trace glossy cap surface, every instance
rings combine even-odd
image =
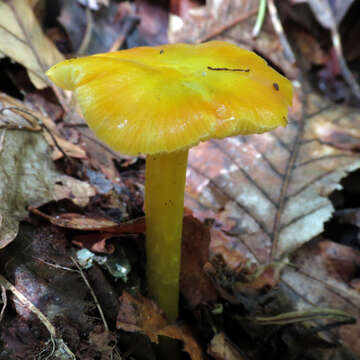
[[[287,113],[292,101],[292,86],[290,82],[266,64],[262,58],[251,52],[229,43],[220,41],[213,41],[197,45],[183,44],[172,44],[154,47],[142,47],[64,61],[52,67],[47,74],[54,83],[61,87],[75,92],[85,119],[96,135],[113,149],[122,153],[131,155],[170,152],[193,146],[199,142],[214,138],[220,138],[242,134],[262,133],[287,124]]]

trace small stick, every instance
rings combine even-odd
[[[7,305],[7,301],[6,290],[5,286],[1,285],[1,289],[2,291],[1,295],[3,304],[3,306],[0,313],[0,322],[2,321],[3,315]]]
[[[94,292],[85,275],[81,268],[77,262],[73,257],[70,257],[73,262],[79,271],[82,278],[89,290],[92,296],[96,306],[97,307],[104,325],[104,329],[109,332],[109,328],[102,309],[98,300]]]
[[[20,292],[16,288],[16,287],[9,282],[6,278],[0,275],[0,285],[7,290],[12,292],[17,299],[33,313],[38,317],[41,322],[46,328],[50,334],[51,338],[51,343],[52,341],[54,347],[57,346],[61,351],[66,353],[70,359],[76,360],[76,358],[72,351],[70,350],[62,338],[57,337],[55,328],[44,314],[33,304]]]
[[[340,36],[335,25],[330,29],[331,31],[331,35],[332,41],[336,55],[338,60],[342,75],[352,91],[356,98],[360,99],[360,87],[349,68],[348,67],[345,59],[344,59],[341,41]]]
[[[78,55],[84,55],[89,45],[91,38],[93,26],[93,20],[92,16],[91,11],[87,6],[85,10],[86,16],[86,27],[83,39],[77,52]]]
[[[277,9],[274,3],[274,0],[268,0],[268,8],[272,23],[274,27],[274,29],[278,36],[281,44],[284,50],[284,53],[287,59],[291,64],[295,64],[296,60],[285,34],[281,23]]]

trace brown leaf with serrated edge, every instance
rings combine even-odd
[[[360,113],[345,106],[332,106],[324,100],[313,94],[306,94],[303,106],[296,106],[288,127],[279,129],[269,134],[228,138],[221,141],[211,141],[201,144],[190,151],[188,179],[188,190],[191,196],[187,197],[186,203],[198,218],[213,217],[217,219],[230,239],[228,246],[249,254],[262,264],[284,257],[323,231],[324,222],[330,218],[334,208],[327,196],[333,191],[340,188],[340,180],[350,172],[360,168],[360,157],[353,153],[336,147],[325,143],[319,136],[322,126],[328,123],[336,125],[337,133],[341,129],[352,142],[352,147],[360,133]]]
[[[360,168],[360,156],[349,149],[356,149],[360,136],[360,113],[355,109],[342,105],[334,105],[314,93],[306,93],[296,97],[289,124],[286,128],[262,135],[229,138],[221,141],[210,141],[190,150],[186,205],[192,209],[195,216],[200,219],[214,218],[218,230],[222,232],[222,236],[216,238],[216,245],[209,245],[212,253],[222,244],[230,251],[240,252],[248,261],[263,266],[278,260],[284,261],[305,244],[323,231],[325,221],[331,218],[334,208],[328,197],[333,191],[341,189],[340,180],[349,173]],[[287,265],[282,271],[280,281],[284,284],[295,307],[298,305],[291,295],[294,287],[304,302],[310,305],[322,306],[326,304],[326,296],[317,298],[317,302],[312,302],[304,286],[299,286],[294,276],[288,277],[289,273],[297,272]],[[342,287],[330,285],[326,279],[325,286],[330,287],[333,298],[338,298],[339,310],[346,310],[345,302],[341,302]],[[359,319],[360,300],[357,299],[349,313]],[[356,345],[347,337],[342,335],[341,340],[352,347]]]
[[[57,50],[55,46],[43,33],[35,17],[32,9],[27,1],[19,0],[6,1],[2,0],[0,3],[0,51],[25,67],[33,84],[39,89],[43,89],[47,86],[48,82],[44,74],[49,67],[64,59],[62,54]]]
[[[191,333],[190,329],[183,325],[169,325],[162,310],[158,306],[155,302],[138,294],[136,298],[125,292],[120,298],[120,308],[118,313],[116,325],[118,329],[120,329],[131,332],[142,332],[146,334],[153,343],[158,343],[158,336],[165,336],[182,341],[184,344],[184,351],[187,351],[192,360],[203,360],[201,349]]]

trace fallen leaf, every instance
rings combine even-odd
[[[42,131],[42,134],[51,147],[52,151],[51,155],[53,160],[57,160],[64,156],[67,156],[79,159],[86,159],[86,153],[84,149],[79,146],[72,143],[63,138],[52,119],[49,117],[44,115],[39,111],[30,108],[31,104],[25,104],[18,100],[6,95],[7,94],[0,93],[0,101],[4,104],[2,110],[3,115],[12,115],[9,117],[0,116],[0,127],[3,127],[7,129],[26,129],[32,131]]]
[[[213,337],[209,345],[207,350],[208,354],[217,360],[240,360],[244,359],[239,350],[222,331]]]
[[[64,180],[64,175],[57,172],[49,155],[49,147],[40,131],[42,130],[34,121],[31,109],[27,109],[24,105],[5,95],[0,94],[0,125],[3,129],[0,135],[1,142],[0,159],[1,170],[0,175],[0,197],[1,201],[0,218],[0,248],[4,247],[12,241],[18,232],[18,224],[27,214],[26,207],[31,206],[37,207],[49,201],[66,197],[60,196],[56,189],[65,188],[57,183]],[[89,185],[78,180],[68,177],[72,181],[76,181],[80,189]],[[14,102],[20,106],[14,110]],[[86,199],[82,199],[85,204]]]
[[[114,234],[108,233],[102,234],[104,233],[97,233],[93,234],[80,235],[76,236],[72,239],[72,243],[82,248],[86,248],[96,253],[100,253],[111,254],[115,251],[115,246],[112,244],[108,244],[106,241],[114,236]]]
[[[178,325],[170,325],[166,327],[159,330],[158,334],[160,335],[169,337],[183,342],[184,346],[183,351],[187,352],[192,360],[202,360],[203,358],[202,352],[201,348],[195,339],[189,327],[188,327],[183,324]]]
[[[341,130],[345,135],[344,139],[354,145],[360,135],[360,114],[347,106],[331,105],[313,94],[306,94],[303,107],[295,104],[291,121],[286,129],[279,129],[269,134],[230,138],[219,141],[209,141],[194,148],[190,153],[187,188],[190,193],[185,203],[193,210],[195,216],[201,219],[213,217],[220,223],[228,239],[228,247],[234,250],[238,248],[261,263],[269,262],[286,256],[323,231],[325,221],[331,217],[334,209],[328,197],[333,191],[341,189],[340,180],[350,172],[360,168],[360,157],[350,151],[343,150],[344,144],[338,149],[336,143],[328,144],[321,139],[322,128],[327,125],[336,125],[337,138]]]
[[[216,238],[216,247],[225,246],[231,251],[238,251],[247,259],[246,265],[256,264],[259,269],[276,261],[285,262],[308,242],[324,230],[324,223],[331,218],[334,208],[328,197],[333,191],[342,189],[341,180],[351,172],[360,168],[360,159],[358,154],[346,149],[357,149],[357,144],[360,134],[360,113],[354,109],[343,105],[334,105],[312,93],[301,95],[302,102],[296,97],[288,127],[260,136],[238,137],[204,143],[190,151],[188,177],[188,193],[185,204],[193,210],[194,216],[201,219],[213,218],[223,236]],[[294,306],[307,306],[330,307],[347,312],[359,320],[360,300],[357,292],[344,283],[330,290],[331,284],[330,280],[316,280],[324,264],[314,267],[313,253],[306,253],[304,269],[310,271],[309,277],[303,276],[289,266],[283,268],[279,281],[284,287],[284,294]],[[354,351],[359,351],[358,343],[353,339],[359,335],[358,328],[353,325],[340,327],[341,341]],[[256,281],[252,284],[245,281],[247,285],[246,293],[251,293],[251,287],[257,288],[265,282]],[[270,277],[270,288],[276,284],[276,278]],[[243,289],[241,281],[239,291],[240,296]],[[337,301],[330,301],[332,294]],[[295,302],[294,293],[299,297]],[[244,266],[240,259],[240,266]]]
[[[83,207],[87,205],[90,201],[90,197],[95,196],[96,193],[94,188],[88,183],[63,174],[60,174],[58,178],[54,187],[53,199],[57,201],[63,199],[71,199],[77,206]]]
[[[25,67],[33,84],[39,89],[47,87],[49,83],[44,74],[47,69],[58,62],[64,59],[62,55],[56,48],[53,43],[46,38],[41,29],[34,15],[33,10],[28,2],[23,0],[11,0],[13,1],[0,0],[0,51]]]
[[[56,226],[79,230],[90,231],[103,231],[108,232],[114,235],[127,234],[137,234],[145,232],[145,218],[140,218],[119,224],[109,219],[98,217],[92,217],[76,213],[67,213],[54,216],[50,216],[35,208],[31,207],[28,209],[33,213],[46,219]]]
[[[178,42],[186,42],[190,41],[194,42],[207,40],[212,34],[217,35],[256,14],[258,6],[257,2],[245,0],[226,0],[224,1],[208,1],[205,6],[194,8],[189,6],[187,14],[183,11],[179,16],[171,13],[169,23],[169,42],[175,43]],[[255,17],[252,19],[255,21]]]
[[[195,308],[198,304],[211,303],[216,301],[217,295],[214,287],[210,279],[203,269],[204,265],[208,261],[210,237],[209,228],[195,218],[190,216],[185,216],[184,221],[182,240],[181,282],[180,283],[181,292],[186,299],[191,308]]]
[[[196,341],[188,328],[183,325],[168,325],[167,321],[163,312],[155,302],[139,295],[136,298],[125,292],[120,298],[120,309],[117,318],[116,327],[120,329],[131,332],[142,332],[146,334],[152,342],[157,343],[159,342],[158,336],[165,336],[185,342],[184,343],[184,351],[188,352],[189,355],[192,360],[202,360],[203,358],[200,346]]]
[[[75,213],[70,213],[60,214],[56,216],[50,216],[46,214],[35,208],[31,207],[29,210],[33,213],[42,217],[48,220],[53,224],[62,227],[80,230],[92,231],[97,230],[103,230],[107,228],[117,226],[118,224],[110,220],[103,218],[99,218],[89,217],[81,214]]]
[[[351,282],[357,275],[357,272],[360,265],[360,252],[349,247],[325,240],[320,240],[308,244],[296,252],[292,260],[296,267],[289,267],[282,273],[282,280],[292,294],[294,303],[299,310],[310,308],[314,306],[329,307],[344,311],[353,316],[358,320],[360,319],[360,295],[358,291],[352,287]],[[332,336],[336,338],[340,338],[343,343],[355,352],[360,353],[360,345],[359,341],[360,333],[360,324],[359,321],[354,325],[341,326]]]
[[[158,331],[168,325],[167,321],[163,312],[155,302],[139,295],[136,298],[125,292],[120,298],[120,308],[117,316],[116,325],[117,328],[130,332],[144,332],[153,343],[158,343]]]

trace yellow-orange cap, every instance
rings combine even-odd
[[[83,114],[90,127],[98,137],[116,151],[131,155],[170,152],[194,146],[200,141],[242,134],[262,133],[287,124],[287,113],[292,101],[292,86],[290,82],[266,64],[264,60],[255,54],[230,43],[219,41],[213,41],[197,45],[183,44],[173,44],[154,47],[143,47],[63,61],[49,69],[47,74],[54,83],[63,88],[75,91]]]

